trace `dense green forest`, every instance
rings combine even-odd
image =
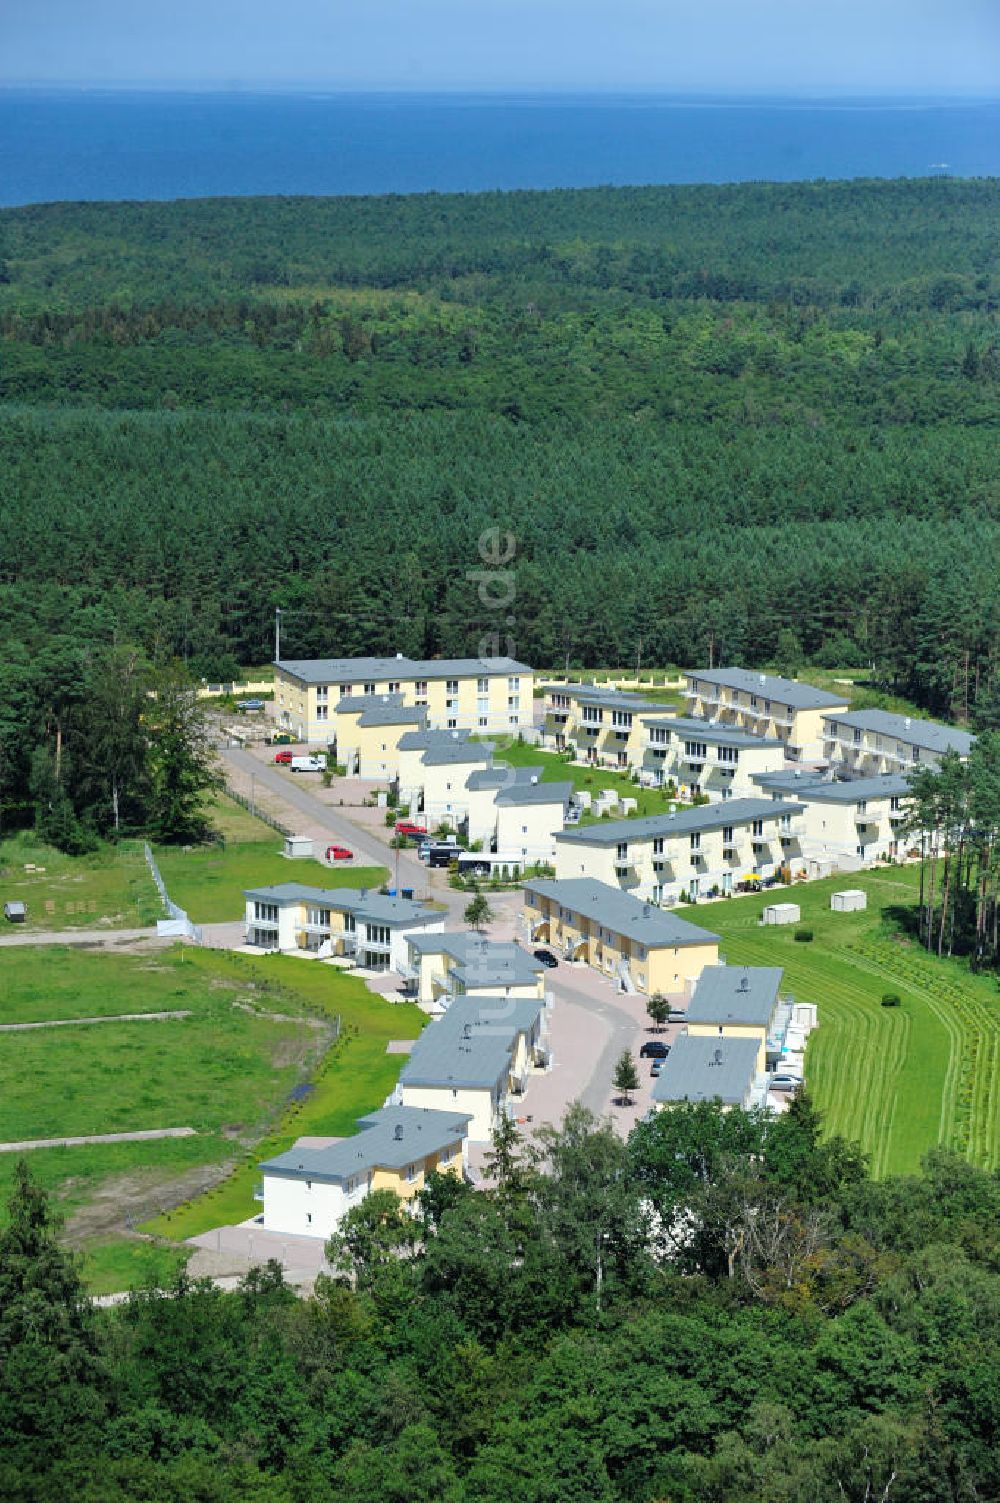
[[[877,679],[932,712],[986,725],[1000,722],[1000,473],[996,460],[1000,399],[1000,182],[939,180],[402,197],[48,205],[0,212],[0,630],[5,646],[0,703],[23,706],[0,727],[0,798],[23,795],[28,753],[10,737],[36,742],[63,717],[40,661],[53,647],[98,658],[125,644],[214,678],[271,655],[273,606],[284,606],[287,656],[390,651],[467,654],[498,627],[505,647],[537,665],[644,662],[874,663]],[[491,526],[513,534],[515,596],[503,620],[480,600],[479,538]]]
[[[48,1206],[23,1167],[0,1243],[0,1495],[14,1503],[230,1503],[509,1503],[982,1503],[1000,1497],[998,1346],[1000,1327],[1000,1179],[939,1151],[919,1178],[871,1182],[858,1153],[842,1140],[820,1141],[812,1108],[803,1097],[778,1120],[704,1105],[663,1113],[636,1128],[627,1144],[576,1107],[539,1145],[549,1173],[508,1128],[493,1145],[494,1189],[475,1191],[449,1176],[432,1176],[414,1219],[388,1191],[376,1191],[347,1217],[331,1247],[337,1278],[320,1280],[315,1297],[299,1301],[283,1284],[278,1264],[259,1269],[233,1294],[182,1276],[170,1290],[140,1289],[121,1308],[96,1310],[83,1299],[73,1262],[54,1242]]]

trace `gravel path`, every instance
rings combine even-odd
[[[0,1142],[0,1153],[17,1152],[56,1147],[76,1146],[192,1136],[196,1134],[196,1130],[190,1127],[180,1127],[97,1135],[60,1137],[48,1139]]]
[[[132,943],[139,940],[157,940],[157,931],[155,927],[124,929],[102,929],[51,931],[34,931],[23,927],[0,935],[0,946],[47,945],[58,945],[108,946],[118,944]],[[174,941],[167,939],[162,942],[168,944]]]
[[[108,1015],[18,1023],[0,1024],[0,1033],[75,1026],[88,1026],[93,1024],[135,1021],[183,1019],[191,1015],[190,1010],[177,1010],[132,1014]]]

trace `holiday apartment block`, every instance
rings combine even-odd
[[[280,661],[274,665],[276,723],[305,742],[330,742],[336,706],[344,698],[398,695],[403,705],[424,711],[428,727],[483,732],[514,732],[532,721],[533,669],[509,657],[415,660],[398,653],[395,657]]]
[[[909,842],[904,832],[910,800],[909,778],[896,772],[842,781],[795,771],[761,775],[756,781],[759,792],[781,802],[793,799],[802,806],[800,852],[808,875],[813,875],[812,863],[820,862],[823,868],[849,871],[883,858],[894,859],[904,854]]]
[[[712,801],[723,801],[756,795],[755,776],[784,768],[785,744],[776,738],[758,736],[732,725],[721,725],[687,717],[665,718],[655,716],[641,719],[644,732],[640,779],[647,786],[673,785],[680,800],[689,801],[702,793]]]
[[[587,878],[615,886],[639,899],[664,904],[732,893],[748,880],[761,881],[789,870],[801,852],[803,804],[789,800],[759,797],[732,800],[650,817],[605,821],[556,834],[556,878]]]
[[[346,958],[368,971],[399,970],[407,961],[407,939],[413,932],[443,931],[443,914],[439,911],[406,898],[390,896],[362,888],[323,889],[292,882],[245,891],[245,943],[255,948],[292,953],[305,952],[321,959]]]
[[[665,718],[671,713],[664,706],[642,696],[586,684],[557,683],[545,685],[545,712],[542,743],[550,750],[571,752],[576,759],[605,767],[626,769],[637,766],[641,763],[644,737],[642,715],[656,714]]]
[[[588,878],[562,879],[529,879],[523,883],[524,903],[521,926],[530,942],[547,945],[568,960],[581,960],[613,979],[623,991],[685,996],[706,966],[718,964],[719,936],[621,891],[616,885]]]
[[[975,739],[971,734],[943,723],[891,713],[878,709],[829,714],[823,718],[824,756],[846,776],[862,776],[903,772],[922,767],[936,767],[946,751],[953,751],[964,761],[968,756]]]
[[[738,727],[758,737],[774,738],[782,743],[788,760],[807,761],[824,756],[824,720],[849,708],[846,698],[794,680],[743,668],[720,668],[687,672],[686,707],[691,716]]]

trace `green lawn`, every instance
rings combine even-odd
[[[71,857],[39,842],[32,832],[24,832],[0,842],[0,904],[10,900],[23,900],[28,906],[27,929],[35,931],[88,928],[137,927],[153,924],[163,911],[138,841],[128,841],[117,847],[105,846],[91,856]],[[26,871],[28,865],[45,870]]]
[[[389,1038],[414,1037],[426,1020],[415,1006],[392,1006],[368,992],[361,981],[318,963],[289,957],[248,957],[181,947],[152,956],[28,947],[4,953],[0,1022],[189,1008],[190,1019],[106,1024],[0,1036],[0,1140],[188,1126],[197,1130],[191,1138],[34,1150],[28,1155],[33,1173],[53,1194],[67,1222],[67,1240],[83,1251],[89,1285],[99,1293],[174,1267],[185,1252],[128,1236],[127,1229],[182,1202],[185,1208],[164,1224],[169,1236],[178,1239],[226,1220],[251,1215],[257,1160],[306,1131],[349,1133],[357,1116],[380,1105],[398,1076],[402,1058],[384,1053]],[[4,1204],[17,1155],[0,1153],[0,1200]],[[316,1087],[302,1104],[289,1104],[291,1087],[306,1080]],[[331,1047],[334,1018],[342,1018],[341,1040]],[[197,1196],[202,1186],[220,1182],[221,1189]]]
[[[900,930],[892,910],[915,903],[919,874],[916,867],[889,868],[797,886],[787,895],[801,906],[802,924],[815,932],[811,945],[794,942],[795,926],[763,929],[757,920],[774,893],[685,909],[684,915],[720,933],[728,963],[779,964],[785,968],[785,986],[797,1000],[817,1003],[821,1023],[809,1042],[806,1075],[829,1130],[861,1141],[878,1175],[916,1171],[925,1152],[938,1143],[949,1145],[980,1165],[1000,1166],[1000,990],[994,977],[972,975],[963,963],[929,957]],[[866,890],[869,906],[864,913],[840,914],[829,911],[830,893],[848,886]],[[902,996],[901,1008],[881,1008],[881,997],[891,991]]]
[[[242,919],[244,912],[243,892],[247,888],[295,881],[326,888],[382,886],[388,875],[385,868],[360,866],[328,867],[316,860],[288,860],[282,855],[283,837],[231,800],[220,795],[212,810],[212,825],[225,839],[225,845],[189,847],[157,846],[155,855],[171,899],[186,911],[196,924]]]
[[[506,762],[513,766],[541,765],[543,769],[542,782],[569,781],[576,790],[586,791],[594,795],[606,788],[614,789],[619,795],[635,799],[637,803],[637,816],[644,816],[667,812],[671,808],[685,807],[676,798],[670,799],[662,789],[641,788],[628,776],[612,769],[573,765],[558,754],[527,743],[500,737],[494,739],[496,747],[496,760]],[[583,822],[590,823],[590,817],[584,815]]]
[[[336,1012],[341,1017],[342,1037],[312,1079],[315,1089],[307,1098],[288,1107],[279,1124],[226,1180],[211,1190],[148,1223],[144,1230],[171,1238],[187,1238],[217,1226],[247,1219],[259,1208],[252,1195],[259,1178],[257,1163],[290,1147],[299,1135],[347,1136],[354,1131],[357,1117],[380,1106],[395,1085],[404,1057],[385,1053],[390,1039],[414,1039],[428,1020],[413,1004],[389,1004],[368,991],[361,981],[324,966],[277,954],[254,960],[260,974],[279,987],[293,986],[300,997],[319,1010]]]

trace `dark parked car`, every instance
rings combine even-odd
[[[557,967],[558,963],[557,959],[550,950],[542,948],[534,950],[534,958],[548,968],[552,968]]]
[[[670,1051],[670,1045],[660,1040],[651,1040],[642,1044],[639,1053],[639,1058],[665,1059]]]

